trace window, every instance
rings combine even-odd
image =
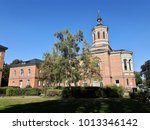
[[[103,32],[103,39],[105,39],[105,32]]]
[[[28,75],[29,77],[31,73],[31,69],[28,69]]]
[[[30,84],[30,80],[27,80],[27,86],[31,85]]]
[[[119,80],[116,80],[116,84],[119,84]]]
[[[129,85],[129,79],[127,79],[127,85]]]
[[[100,39],[100,32],[98,32],[97,35],[98,35],[98,39]]]
[[[129,68],[130,72],[132,69],[131,65],[132,63],[131,62],[131,58],[129,61]]]
[[[16,70],[14,70],[14,77],[16,77]]]
[[[22,77],[24,75],[24,71],[25,70],[21,69],[20,74]]]
[[[21,79],[19,82],[19,87],[22,88],[23,88],[23,81]]]
[[[38,82],[38,87],[42,86],[41,85],[40,79]]]
[[[119,82],[120,84],[119,80],[116,80],[116,85],[119,86]]]
[[[127,70],[127,59],[125,59],[123,60],[124,64],[124,70]]]
[[[94,41],[95,39],[95,32],[94,34]]]

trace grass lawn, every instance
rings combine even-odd
[[[100,113],[99,112],[120,113],[127,113],[131,112],[136,113],[141,112],[145,113],[150,112],[150,103],[144,103],[129,99],[71,99],[63,100],[57,97],[53,98],[35,97],[0,97],[0,113],[46,113],[68,113],[83,112],[87,113],[92,112]]]

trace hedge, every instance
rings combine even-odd
[[[6,91],[6,96],[39,96],[41,94],[41,90],[37,88],[21,88],[23,89],[17,88],[7,88]]]
[[[54,97],[55,96],[61,96],[62,94],[62,90],[56,89],[47,89],[44,94],[46,96]]]
[[[110,97],[115,98],[122,97],[122,95],[123,91],[121,87],[113,86],[108,86],[104,88],[96,87],[67,87],[63,89],[62,93],[62,97],[65,98],[69,98],[71,97],[76,98],[95,98],[106,97],[104,98]]]
[[[110,97],[115,98],[122,97],[122,93],[123,93],[122,87],[112,86],[108,86],[104,88],[96,87],[69,87],[59,88],[55,89],[51,87],[47,88],[41,88],[43,89],[37,88],[13,88],[15,87],[0,88],[0,94],[8,96],[38,96],[42,94],[45,96],[61,96],[63,98],[96,98],[104,97],[105,98]]]
[[[0,87],[0,95],[6,95],[6,91],[7,87]]]

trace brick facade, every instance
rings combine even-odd
[[[102,78],[102,82],[104,86],[108,85],[112,85],[115,84],[119,86],[123,86],[126,88],[132,88],[136,86],[134,73],[132,59],[132,54],[134,54],[130,51],[124,50],[114,50],[110,47],[109,40],[108,31],[108,27],[103,25],[102,22],[102,20],[99,14],[97,21],[98,22],[96,26],[92,29],[92,39],[93,43],[91,49],[91,51],[94,57],[95,57],[99,60],[100,64]]]
[[[10,68],[9,81],[9,85],[7,86],[14,86],[22,88],[24,88],[28,86],[31,86],[33,88],[43,87],[43,83],[39,80],[39,66],[42,62],[42,61],[38,59],[34,59],[32,60],[23,62],[23,63],[16,65],[15,65]]]

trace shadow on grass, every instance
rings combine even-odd
[[[79,112],[86,113],[101,113],[99,112],[108,113],[146,113],[150,112],[150,104],[142,103],[133,100],[127,99],[69,99],[65,100],[50,100],[38,103],[31,103],[20,105],[16,105],[8,106],[10,107],[3,110],[0,110],[0,113],[81,113]]]

